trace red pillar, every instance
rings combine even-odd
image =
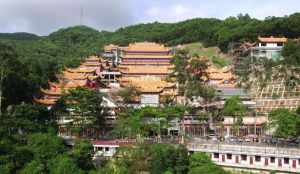
[[[294,159],[292,162],[292,168],[296,168],[296,164],[297,166],[296,162],[298,162]]]
[[[265,166],[268,166],[268,158],[265,158]]]
[[[235,163],[239,163],[239,156],[235,156]]]
[[[253,157],[251,155],[250,159],[250,163],[252,166],[253,162]]]
[[[282,159],[278,159],[278,166],[281,167],[282,167]]]

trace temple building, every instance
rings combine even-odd
[[[109,45],[105,45],[104,48],[104,53],[101,55],[105,58],[110,60],[115,64],[117,65],[119,63],[120,59],[119,56],[120,58],[120,53],[121,47],[117,46],[119,45],[110,44]]]
[[[122,49],[122,53],[120,57],[121,59],[121,64],[119,65],[119,69],[123,77],[142,76],[148,75],[149,76],[167,77],[172,71],[172,67],[170,62],[173,57],[173,55],[170,48],[164,46],[156,43],[148,42],[141,42],[139,43],[135,43],[131,44],[127,47]]]
[[[171,98],[175,99],[178,93],[175,85],[176,84],[167,82],[157,77],[146,76],[144,77],[129,77],[121,78],[120,82],[123,88],[124,87],[134,86],[141,94],[139,97],[138,101],[141,106],[157,106],[161,103],[167,102],[166,101],[166,100]]]
[[[236,83],[236,78],[234,74],[232,72],[232,67],[228,66],[222,68],[218,68],[215,66],[210,64],[207,70],[208,75],[209,79],[209,85],[210,85],[214,86],[218,88],[219,87],[235,87]]]
[[[79,87],[96,88],[97,86],[95,79],[97,79],[101,70],[101,58],[95,57],[88,57],[79,67],[75,68],[65,68],[65,69],[62,73],[57,75],[58,82],[49,82],[49,88],[47,89],[41,89],[41,95],[35,98],[34,97],[35,102],[51,107],[62,95],[67,94],[69,90]]]
[[[256,46],[251,48],[251,57],[262,58],[266,58],[270,59],[277,60],[281,58],[281,51],[284,45],[287,41],[287,38],[283,37],[276,37],[270,36],[272,37],[258,37]]]
[[[172,66],[170,62],[172,60],[173,56],[171,49],[160,44],[149,42],[140,42],[138,43],[133,43],[128,46],[121,49],[121,53],[120,58],[121,62],[118,68],[121,74],[121,78],[119,78],[119,82],[121,87],[127,87],[132,86],[138,89],[141,93],[139,100],[139,102],[142,106],[149,105],[157,106],[165,100],[166,96],[172,97],[177,96],[177,92],[175,84],[165,81],[165,78],[169,76],[172,71]]]

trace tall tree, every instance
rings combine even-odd
[[[300,124],[300,115],[292,111],[290,111],[287,109],[280,108],[280,109],[273,110],[270,114],[268,118],[269,118],[269,127],[274,130],[274,135],[279,138],[295,138],[299,136],[300,136],[300,130],[299,132]]]
[[[233,117],[234,130],[235,130],[238,136],[239,136],[239,129],[240,127],[243,123],[243,117],[245,116],[247,109],[243,104],[239,96],[233,96],[229,98],[225,101],[225,102],[223,110],[223,114],[226,116],[230,116]]]
[[[79,167],[83,170],[88,171],[93,169],[94,168],[92,160],[92,156],[93,148],[92,144],[87,140],[77,140],[75,143],[75,145],[71,153],[72,158],[73,158]]]
[[[225,170],[213,163],[207,154],[200,152],[196,152],[189,157],[189,170],[188,174],[228,174],[230,173],[225,171]]]
[[[0,119],[2,116],[2,107],[3,95],[4,81],[9,74],[10,73],[14,71],[16,71],[16,69],[14,69],[14,67],[20,64],[17,59],[17,57],[15,49],[11,46],[0,42]]]
[[[82,88],[76,88],[67,92],[69,93],[62,97],[53,108],[53,111],[58,114],[61,119],[68,119],[72,120],[68,125],[71,129],[78,133],[87,128],[93,127],[98,130],[102,130],[105,126],[105,122],[104,117],[107,112],[107,108],[103,103],[103,99],[104,95],[98,91]]]

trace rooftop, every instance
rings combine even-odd
[[[123,55],[122,58],[141,58],[139,59],[146,58],[144,59],[151,58],[159,58],[170,59],[174,56],[170,55],[153,55],[145,54],[141,54],[135,55],[137,54],[131,55],[125,54],[127,55]]]
[[[155,43],[153,42],[135,42],[137,43],[132,43],[126,48],[124,48],[124,51],[141,51],[158,52],[165,52],[170,51],[170,48],[163,46],[165,45]]]
[[[88,58],[84,59],[85,62],[92,61],[99,61],[100,63],[101,59],[102,58],[95,56],[89,56],[91,57],[86,57]]]
[[[139,91],[146,93],[159,93],[163,91],[165,89],[163,88],[171,87],[175,85],[174,83],[170,83],[163,80],[159,78],[144,76],[146,77],[124,77],[120,79],[121,84],[124,86],[132,86],[136,87]]]
[[[34,101],[37,103],[39,103],[43,105],[54,105],[57,100],[58,99],[40,99],[34,98]]]
[[[258,37],[258,41],[263,42],[269,43],[273,43],[284,42],[282,43],[287,42],[287,38],[283,37],[276,37],[272,36],[270,37]]]
[[[120,66],[119,69],[121,73],[128,74],[147,74],[149,75],[154,74],[152,75],[160,74],[164,75],[169,74],[172,72],[172,66],[153,66],[145,65],[143,66]]]
[[[116,49],[120,46],[112,44],[111,44],[104,46],[104,50],[106,51],[110,51],[114,49]]]
[[[91,67],[79,67],[77,68],[66,68],[66,71],[73,73],[91,73],[97,70],[95,69],[97,68]]]

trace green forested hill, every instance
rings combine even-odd
[[[20,32],[16,33],[0,33],[0,37],[1,39],[16,40],[35,40],[39,39],[39,36],[35,35],[35,34]]]

